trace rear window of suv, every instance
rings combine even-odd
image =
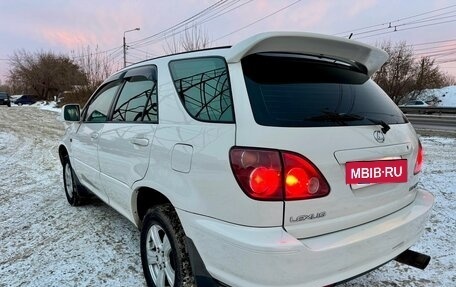
[[[241,61],[246,85],[255,120],[258,124],[268,126],[293,127],[304,127],[372,125],[376,122],[382,121],[388,124],[397,124],[406,123],[407,119],[386,93],[358,68],[354,65],[330,59],[320,59],[316,57],[302,55],[278,53],[262,53],[248,56]]]

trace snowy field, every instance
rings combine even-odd
[[[69,206],[64,195],[60,164],[58,160],[57,147],[58,141],[64,132],[63,124],[55,119],[59,113],[34,107],[0,107],[0,287],[21,286],[145,286],[141,267],[139,251],[139,233],[132,224],[99,200],[87,206],[75,208]],[[434,137],[421,137],[426,153],[426,163],[421,182],[422,186],[432,191],[436,198],[436,203],[429,223],[423,236],[412,249],[431,255],[432,259],[427,269],[423,271],[394,262],[390,262],[379,269],[341,286],[456,286],[456,215],[456,138]]]
[[[441,102],[439,102],[437,106],[440,107],[456,107],[456,86],[448,86],[443,88],[437,89],[428,89],[424,91],[422,95],[418,96],[418,99],[423,100],[431,100],[434,96],[438,98]]]

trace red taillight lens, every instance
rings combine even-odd
[[[264,200],[283,200],[281,173],[282,170],[281,165],[280,155],[278,151],[255,149],[239,149],[238,148],[230,150],[230,160],[233,171],[243,191],[249,196],[255,199]]]
[[[325,196],[329,193],[329,186],[325,179],[315,166],[307,159],[295,154],[283,152],[283,154],[285,177],[285,199],[288,200],[307,199]]]
[[[258,167],[253,170],[250,174],[249,184],[252,191],[254,197],[267,198],[276,195],[277,191],[280,186],[281,178],[280,171],[270,168],[262,167]]]
[[[243,191],[249,196],[255,199],[262,200],[290,200],[307,199],[325,196],[329,193],[329,186],[323,176],[311,162],[302,156],[293,153],[270,150],[247,148],[233,148],[230,152],[230,160],[233,171],[236,178]]]
[[[424,162],[424,150],[420,141],[418,141],[418,151],[416,160],[414,170],[414,175],[418,174],[422,170]]]

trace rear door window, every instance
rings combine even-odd
[[[372,125],[380,121],[390,124],[406,123],[407,119],[381,88],[377,85],[357,67],[350,64],[328,59],[323,60],[308,56],[276,53],[266,53],[250,55],[242,60],[242,66],[246,85],[255,120],[258,124],[267,126],[300,127]]]
[[[157,83],[156,69],[153,65],[129,70],[124,77],[124,84],[120,93],[113,111],[112,120],[114,122],[145,122],[158,123]]]

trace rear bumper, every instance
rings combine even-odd
[[[416,200],[406,207],[392,214],[374,221],[352,228],[329,234],[303,239],[294,238],[280,227],[256,228],[236,225],[177,210],[187,236],[192,239],[209,273],[218,280],[232,286],[323,286],[347,279],[372,269],[392,259],[412,245],[421,235],[429,216],[434,200],[433,196],[425,190],[418,190]]]

